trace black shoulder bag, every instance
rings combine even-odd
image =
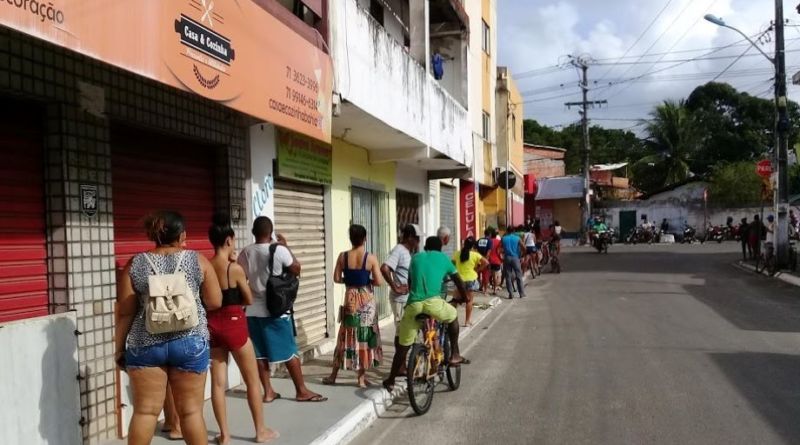
[[[269,251],[271,256],[271,261],[269,275],[266,285],[266,305],[269,312],[273,317],[279,317],[288,312],[293,310],[293,306],[297,297],[299,286],[299,279],[288,271],[284,269],[282,274],[277,276],[273,274],[275,259],[275,254],[278,243],[270,245]]]

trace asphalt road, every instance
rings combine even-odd
[[[564,272],[557,276],[546,275],[530,285],[528,299],[505,301],[463,345],[473,363],[464,369],[462,387],[454,393],[440,386],[430,413],[416,418],[404,399],[352,442],[362,444],[747,444],[800,443],[800,289],[733,268],[736,246],[732,243],[720,245],[664,246],[613,246],[607,256],[580,247],[564,253]]]

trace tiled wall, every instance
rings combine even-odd
[[[46,185],[48,264],[52,313],[75,309],[78,318],[80,379],[83,434],[86,443],[92,444],[117,435],[115,372],[113,357],[113,308],[116,295],[115,284],[113,233],[113,180],[111,170],[110,123],[117,121],[223,146],[218,160],[218,203],[223,209],[230,203],[239,203],[245,213],[246,142],[245,120],[237,113],[189,93],[179,91],[4,28],[0,28],[0,97],[11,95],[41,102],[45,110]],[[97,184],[99,193],[98,213],[91,218],[82,214],[79,198],[80,183]],[[101,101],[83,99],[79,89],[80,82],[100,93]],[[240,245],[249,239],[247,227],[240,223],[236,228]],[[86,108],[101,110],[100,116],[87,112]]]

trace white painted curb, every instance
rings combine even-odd
[[[392,394],[382,388],[371,391],[367,395],[368,399],[361,403],[343,418],[313,441],[310,445],[332,445],[348,443],[365,430],[387,410],[393,403],[393,399],[403,397],[406,393],[405,382],[398,382]],[[482,313],[481,317],[474,322],[473,326],[464,328],[460,332],[459,339],[464,338],[498,306],[503,303],[500,297],[494,297],[490,302],[491,306]]]

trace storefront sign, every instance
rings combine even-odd
[[[330,142],[331,120],[332,71],[330,57],[300,36],[251,0],[179,0],[157,1],[59,0],[40,2],[33,0],[1,0],[0,5],[0,24],[177,88],[188,90],[241,112],[326,142]]]
[[[285,178],[326,185],[332,183],[332,154],[330,146],[310,138],[281,129],[277,129],[277,144],[278,176]]]
[[[98,206],[98,186],[91,184],[80,184],[79,189],[80,194],[81,210],[84,215],[91,218],[97,214]]]
[[[460,218],[461,240],[465,239],[470,236],[475,237],[477,232],[476,229],[477,216],[476,209],[476,187],[474,182],[462,180],[460,182]]]

